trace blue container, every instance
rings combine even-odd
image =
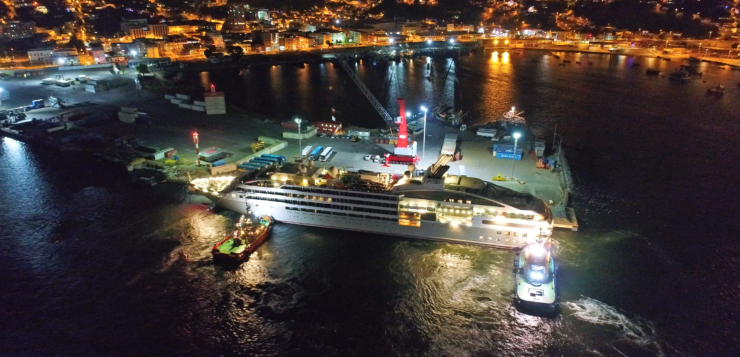
[[[513,154],[514,150],[514,146],[513,145],[503,144],[494,144],[493,149],[494,152],[500,153],[498,152]],[[517,146],[517,154],[521,155],[523,151],[524,150],[520,147],[522,146]]]
[[[513,153],[509,153],[497,152],[496,158],[503,159],[512,159],[521,160],[522,158],[522,154],[520,153],[515,156]]]
[[[215,167],[225,165],[225,160],[221,159],[222,160],[218,160],[212,163],[212,166]]]

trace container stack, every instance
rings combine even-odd
[[[500,159],[510,159],[521,160],[523,151],[518,145],[514,154],[514,145],[504,144],[493,144],[493,156]]]
[[[535,152],[538,158],[540,158],[544,156],[545,146],[545,141],[543,140],[536,140],[534,146]]]

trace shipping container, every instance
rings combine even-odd
[[[226,164],[225,160],[224,159],[220,159],[220,160],[215,161],[211,163],[213,167],[216,167],[221,166]]]
[[[521,154],[517,154],[515,158],[513,153],[505,153],[501,152],[496,154],[496,158],[501,159],[513,159],[520,160],[522,159],[522,155]]]
[[[201,159],[207,162],[214,162],[220,159],[226,158],[228,155],[226,152],[219,148],[214,147],[210,147],[201,151],[199,155]]]
[[[497,153],[500,152],[505,153],[512,154],[514,150],[514,145],[506,144],[494,144],[493,147],[493,151]],[[523,151],[521,147],[517,145],[517,154],[522,155]]]

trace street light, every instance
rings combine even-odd
[[[302,121],[300,118],[296,118],[295,121],[296,122],[298,126],[299,142],[299,157],[302,158],[302,144],[301,125]]]
[[[709,38],[707,39],[711,40],[711,36],[712,32],[711,30],[709,33]]]
[[[427,111],[427,107],[421,105],[421,109],[424,113],[424,117],[423,136],[422,159],[422,169],[427,169],[424,167],[425,157],[425,142],[427,134],[426,131],[426,123]]]
[[[520,137],[520,133],[517,132],[513,134],[514,139],[515,139],[513,155],[512,162],[512,180],[514,180],[514,167],[516,159],[517,146],[517,142]]]
[[[197,165],[200,166],[199,146],[199,142],[197,130],[193,132],[193,141],[195,145],[196,151]]]

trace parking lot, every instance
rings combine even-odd
[[[558,175],[548,170],[536,168],[536,157],[528,153],[530,144],[528,139],[520,140],[517,144],[525,150],[522,160],[497,159],[493,156],[492,147],[493,143],[489,138],[477,136],[472,130],[464,132],[432,122],[427,122],[426,154],[422,155],[422,136],[417,137],[418,153],[419,158],[425,157],[425,166],[429,166],[437,160],[446,133],[458,133],[458,148],[462,154],[462,160],[448,163],[450,174],[474,177],[487,181],[493,181],[497,184],[521,192],[526,192],[556,204],[562,202],[563,193]],[[393,144],[378,144],[365,138],[356,143],[344,138],[317,137],[301,140],[302,147],[298,147],[298,140],[282,139],[289,142],[288,147],[276,153],[290,158],[300,155],[303,148],[309,145],[314,148],[321,146],[325,148],[331,146],[334,152],[327,162],[316,161],[315,165],[320,166],[344,168],[352,170],[368,170],[401,174],[408,169],[405,165],[391,165],[385,168],[382,164],[362,159],[367,155],[383,155],[393,152]],[[493,178],[499,175],[509,178],[513,170],[515,181],[494,181]]]

